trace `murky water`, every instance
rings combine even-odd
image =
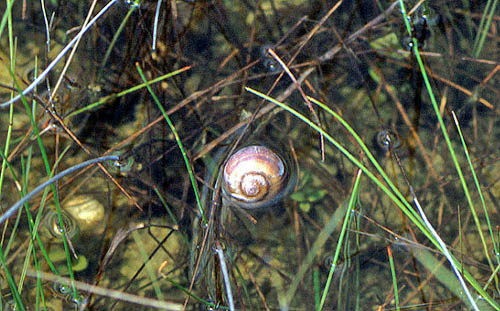
[[[405,1],[430,83],[476,210],[472,212],[438,122],[398,6],[374,1],[262,1],[169,1],[136,3],[119,1],[83,36],[57,91],[56,85],[68,54],[26,100],[38,129],[33,129],[28,110],[20,100],[0,114],[0,143],[11,166],[2,166],[1,207],[5,210],[26,193],[47,179],[47,169],[57,172],[102,154],[120,154],[120,161],[86,168],[55,183],[65,226],[61,225],[51,188],[28,202],[33,224],[24,211],[3,226],[2,243],[7,266],[2,272],[2,305],[11,310],[16,305],[6,277],[10,273],[17,284],[22,284],[21,297],[26,309],[68,310],[72,309],[121,310],[156,308],[199,310],[223,309],[229,307],[228,281],[236,310],[316,309],[323,302],[325,310],[376,310],[396,308],[389,253],[393,258],[400,307],[432,310],[450,310],[469,306],[445,258],[421,231],[376,184],[363,174],[346,230],[342,230],[358,169],[340,150],[295,116],[245,90],[247,86],[278,99],[319,125],[381,181],[382,177],[347,129],[329,113],[303,98],[302,93],[325,103],[354,129],[391,181],[414,208],[408,183],[413,189],[430,222],[477,284],[484,287],[499,259],[494,254],[498,250],[499,148],[496,15],[480,54],[473,57],[475,39],[483,8],[444,2],[414,8],[415,1]],[[90,3],[49,1],[45,3],[50,36],[49,46],[40,2],[16,2],[12,9],[12,42],[6,24],[1,37],[0,97],[3,103],[11,97],[9,87],[14,87],[9,61],[15,46],[15,76],[23,89],[48,65],[79,30],[88,13]],[[254,209],[232,200],[225,191],[222,168],[230,153],[252,144],[270,146],[285,163],[285,183],[294,188],[284,198]],[[456,114],[482,191],[484,210],[451,114]],[[487,288],[481,310],[495,310],[499,282],[494,278]],[[50,275],[70,276],[66,258],[70,258],[75,280],[88,284],[59,285]],[[143,84],[142,73],[149,81],[180,69],[180,73],[149,84],[158,102]],[[198,194],[193,189],[183,153],[189,160]],[[333,261],[341,231],[345,233],[337,262]],[[165,121],[158,105],[167,111],[176,135]],[[36,242],[29,238],[32,225],[38,226]],[[485,239],[486,251],[478,233],[475,216]],[[333,262],[337,266],[325,291]],[[267,181],[259,185],[273,190],[274,184]],[[37,271],[50,273],[39,278],[34,277]],[[259,172],[252,185],[264,178]],[[105,5],[97,4],[93,16]],[[285,73],[280,60],[291,70]],[[176,134],[184,147],[180,151]]]

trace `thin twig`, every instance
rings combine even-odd
[[[234,311],[234,304],[229,276],[227,268],[224,257],[224,254],[220,243],[217,240],[215,250],[219,258],[220,265],[226,289],[226,293],[228,301],[230,311]]]
[[[26,96],[28,94],[42,81],[43,81],[48,74],[55,66],[65,55],[69,50],[88,30],[96,22],[101,18],[103,14],[113,6],[118,0],[112,0],[81,30],[75,37],[74,37],[56,57],[40,75],[25,89],[18,95],[8,101],[4,103],[0,104],[0,108],[4,108],[19,100],[22,96]]]
[[[98,295],[128,302],[154,308],[168,310],[177,311],[182,309],[180,304],[173,302],[161,301],[145,297],[143,297],[116,290],[101,287],[74,280],[74,284],[81,290],[94,293]],[[31,277],[39,277],[45,280],[62,284],[68,284],[71,280],[67,278],[57,276],[41,271],[28,270],[27,275]]]
[[[50,32],[49,23],[47,17],[45,5],[45,1],[43,0],[41,0],[41,4],[42,12],[44,20],[45,27],[46,33],[46,40],[47,52],[49,55],[50,51]]]
[[[162,0],[158,0],[157,3],[155,15],[154,19],[153,32],[153,38],[152,49],[153,53],[156,49],[157,35],[158,24],[159,16],[159,14],[161,6]]]
[[[53,103],[52,102],[58,90],[66,72],[68,68],[71,63],[78,46],[82,37],[79,37],[75,44],[74,43],[74,47],[72,50],[58,79],[50,97],[49,102]],[[91,17],[94,9],[97,2],[97,0],[94,0],[92,3],[87,16],[83,24],[83,28],[84,27],[88,24]]]
[[[117,156],[105,156],[86,161],[76,165],[61,172],[38,186],[28,194],[8,209],[0,218],[0,224],[10,217],[26,202],[49,185],[55,182],[63,177],[87,166],[101,162],[109,160],[117,161],[120,158]]]

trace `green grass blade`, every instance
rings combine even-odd
[[[397,281],[396,273],[395,268],[394,261],[392,253],[390,246],[387,247],[390,267],[393,284],[394,291],[395,305],[397,311],[401,310],[400,309],[399,302],[399,295]]]
[[[11,10],[14,3],[14,0],[9,0],[11,1],[7,1],[7,6],[2,17],[2,19],[0,23],[0,38],[2,37],[3,31],[7,22],[7,19],[10,14],[11,14]]]
[[[3,16],[8,18],[4,21],[8,23],[9,45],[10,62],[10,66],[9,70],[12,72],[15,72],[15,66],[16,52],[15,45],[13,37],[12,28],[12,18],[10,9],[7,9]],[[13,117],[14,110],[12,106],[9,109],[9,122],[7,131],[6,140],[3,153],[8,156],[10,143],[12,135]],[[4,175],[6,163],[5,157],[2,162],[0,173],[0,202],[2,198],[2,191],[3,187]],[[2,19],[2,30],[5,25]],[[11,92],[11,98],[13,98],[13,92]],[[7,1],[7,5],[9,5],[10,1]],[[1,29],[0,31],[0,38],[1,36]]]
[[[153,189],[157,195],[165,209],[170,218],[173,223],[173,224],[178,225],[178,221],[176,217],[173,213],[171,209],[159,191],[155,185],[153,188]]]
[[[338,240],[337,245],[327,280],[320,302],[318,311],[322,310],[331,284],[337,263],[343,243],[345,235],[348,229],[348,225],[351,219],[352,214],[351,212],[356,203],[358,196],[359,192],[359,188],[361,177],[362,170],[359,170],[357,174],[355,182],[348,205],[347,210],[345,214],[344,221]]]
[[[315,297],[315,310],[319,310],[320,308],[320,298],[321,300],[320,293],[320,287],[319,272],[318,268],[315,268],[313,272],[313,282]]]
[[[23,103],[26,113],[29,117],[33,128],[33,134],[36,139],[42,157],[42,161],[45,168],[47,174],[50,178],[52,171],[48,158],[47,152],[39,131],[37,124],[32,111],[24,95],[22,95],[22,91],[19,86],[19,84],[15,75],[12,71],[10,73],[16,87],[21,95],[21,102]],[[73,292],[73,297],[76,299],[78,295],[76,288],[74,284],[74,274],[72,268],[71,257],[70,253],[67,239],[65,234],[62,234],[63,239],[63,243],[66,254],[67,259],[67,263],[70,279],[72,280],[71,285]],[[58,193],[54,184],[51,184],[50,187],[52,191],[54,203],[57,211],[60,223],[63,223],[62,218],[59,197]]]
[[[24,311],[25,309],[15,282],[7,266],[2,247],[0,247],[0,263],[2,264],[6,279],[10,289],[11,293],[16,304],[16,308],[19,308],[20,311]]]
[[[472,174],[475,185],[480,198],[481,203],[488,227],[492,243],[494,248],[495,254],[498,254],[499,250],[495,242],[494,235],[491,222],[490,221],[489,215],[481,188],[480,184],[474,169],[466,143],[464,138],[458,121],[454,112],[452,114],[461,142],[470,170]],[[476,222],[480,236],[482,237],[481,240],[483,243],[483,248],[487,254],[487,258],[489,259],[489,253],[487,245],[482,236],[482,231],[480,225],[479,219],[476,220],[477,216],[477,213],[475,213],[475,209],[473,209],[473,216]],[[498,288],[498,279],[494,273],[495,281]],[[500,264],[498,257],[497,259],[497,263]],[[492,264],[489,266],[492,267]]]
[[[360,143],[367,156],[373,158],[373,159],[383,175],[386,182],[390,185],[391,189],[390,189],[381,181],[363,164],[329,134],[294,109],[264,94],[246,86],[246,90],[254,94],[275,104],[296,116],[314,130],[321,134],[340,151],[355,165],[359,168],[379,187],[407,216],[414,224],[418,226],[421,231],[426,234],[429,239],[435,242],[431,234],[427,230],[425,226],[421,221],[420,217],[412,208],[382,169],[366,146],[362,141],[360,137],[356,134],[355,138],[359,139],[358,143]],[[339,116],[321,103],[312,98],[308,98],[314,103],[320,105],[321,108],[326,109],[328,113],[332,113],[335,117],[339,117],[339,121],[344,124],[349,125]],[[355,133],[353,129],[350,126],[347,128]],[[390,190],[394,188],[395,194]]]
[[[167,74],[158,77],[140,84],[118,93],[109,95],[101,98],[96,102],[88,105],[71,113],[66,116],[66,118],[70,118],[81,113],[85,112],[110,102],[115,99],[126,95],[158,82],[160,82],[166,79],[181,73],[191,68],[191,66],[187,66]]]
[[[162,277],[177,288],[184,292],[185,294],[189,296],[195,300],[204,304],[205,305],[210,308],[214,308],[216,307],[225,310],[229,309],[228,308],[223,306],[217,306],[213,303],[207,300],[205,300],[189,291],[187,288],[169,278],[165,275],[162,275]]]
[[[466,302],[467,298],[465,297],[456,277],[452,271],[447,268],[428,251],[422,248],[417,249],[413,253],[416,259],[427,269],[432,272],[433,276],[457,297],[459,297],[462,301]],[[484,301],[478,300],[478,306],[481,311],[487,311],[494,309],[490,306],[486,305]]]
[[[4,149],[2,154],[8,155],[9,151],[10,142],[11,142],[12,133],[13,117],[14,108],[11,104],[11,106],[9,109],[9,125],[7,131]],[[6,159],[4,156],[2,163],[0,171],[0,202],[2,198],[2,193],[3,185],[5,174],[5,169],[7,165]]]
[[[158,300],[163,301],[165,300],[156,276],[156,274],[151,264],[150,259],[146,251],[143,246],[145,245],[139,233],[136,230],[132,231],[132,236],[138,249],[142,261],[145,265],[146,271],[147,273],[155,293]]]
[[[277,105],[295,116],[304,122],[310,127],[319,133],[320,133],[352,162],[364,172],[403,212],[421,231],[440,251],[443,251],[440,244],[429,230],[419,215],[415,216],[415,212],[412,208],[408,209],[409,204],[405,201],[401,202],[398,197],[369,170],[347,150],[341,145],[330,135],[311,121],[297,111],[286,105],[262,93],[247,87],[246,90],[252,93]],[[462,271],[466,279],[474,288],[491,306],[500,311],[500,305],[490,296],[482,288],[474,278],[457,260],[453,258],[453,261],[459,271]],[[392,184],[392,180],[385,180],[387,183]],[[367,149],[363,142],[363,148]]]
[[[475,213],[472,202],[465,179],[454,150],[443,120],[440,113],[436,98],[435,97],[422,59],[419,51],[417,39],[412,36],[412,28],[406,14],[406,9],[402,0],[399,0],[401,9],[401,13],[409,35],[413,38],[413,51],[423,78],[425,85],[438,121],[444,138],[461,183],[470,208],[472,213]],[[467,281],[472,282],[475,284],[472,284],[476,290],[482,290],[482,289],[473,278]],[[485,245],[484,238],[480,229],[480,223],[475,223],[478,227],[480,235],[482,238],[483,245]],[[499,305],[492,300],[490,302],[497,306]],[[487,249],[485,251],[487,254],[487,258],[490,258]],[[489,259],[490,266],[492,266],[491,259]],[[492,298],[487,295],[490,300]],[[470,302],[474,305],[474,301]]]
[[[343,202],[335,211],[326,224],[318,234],[311,248],[304,259],[292,281],[291,285],[283,296],[278,298],[281,308],[287,308],[294,297],[299,286],[302,281],[304,276],[312,264],[315,258],[328,239],[346,215],[347,203]]]
[[[482,14],[478,28],[478,31],[474,40],[473,47],[473,55],[474,55],[480,40],[481,34],[484,27],[487,15],[488,12],[491,6],[492,0],[487,0],[487,2]]]
[[[483,46],[489,30],[491,26],[493,17],[499,0],[493,0],[493,4],[490,0],[488,2],[483,12],[483,13],[474,44],[473,52],[473,56],[477,58],[481,53]]]
[[[102,71],[105,67],[108,59],[119,37],[119,36],[122,32],[125,25],[132,14],[138,6],[132,5],[129,9],[127,13],[120,24],[120,25],[115,33],[109,46],[105,54],[100,66],[101,70],[102,75]]]
[[[195,196],[197,205],[201,215],[204,224],[207,224],[207,222],[203,207],[201,203],[198,187],[196,182],[191,164],[179,135],[175,127],[171,121],[166,111],[159,101],[157,97],[148,83],[146,86],[152,97],[154,101],[157,105],[159,109],[162,113],[175,138],[183,157],[190,179]],[[137,65],[137,69],[141,77],[145,83],[148,82],[144,75],[141,68]]]

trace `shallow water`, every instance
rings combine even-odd
[[[34,105],[38,131],[32,129],[28,111],[20,101],[13,106],[11,129],[8,108],[0,113],[0,140],[11,165],[3,170],[0,203],[5,210],[19,199],[18,184],[26,193],[45,180],[47,173],[42,154],[46,152],[49,170],[57,160],[59,171],[105,153],[120,154],[120,163],[104,163],[103,168],[93,167],[57,182],[57,194],[65,214],[79,225],[79,232],[66,245],[47,228],[62,229],[57,220],[49,225],[46,217],[56,210],[51,189],[28,203],[34,219],[38,215],[40,240],[31,251],[28,218],[23,210],[18,226],[13,218],[3,229],[3,248],[7,266],[17,284],[22,279],[24,261],[29,272],[36,269],[69,277],[66,256],[71,257],[75,280],[136,296],[116,298],[78,285],[76,297],[70,286],[58,287],[49,277],[25,279],[21,296],[27,310],[36,310],[36,306],[57,310],[91,307],[95,310],[125,310],[161,307],[159,300],[172,303],[169,309],[182,309],[189,291],[188,310],[212,310],[229,306],[223,271],[226,264],[236,309],[285,309],[312,310],[318,306],[331,270],[332,282],[325,294],[324,310],[372,310],[396,308],[389,255],[393,255],[400,307],[431,310],[448,310],[469,306],[444,257],[406,214],[363,173],[334,273],[331,269],[358,169],[341,152],[303,121],[244,90],[247,86],[278,99],[318,124],[380,180],[381,176],[350,133],[328,113],[304,99],[278,61],[266,52],[270,47],[288,66],[304,93],[326,104],[353,128],[405,199],[412,203],[408,181],[433,226],[474,279],[483,287],[497,262],[490,227],[498,245],[499,151],[500,126],[498,119],[496,16],[479,57],[472,57],[473,45],[483,8],[442,2],[412,10],[411,21],[432,88],[463,173],[487,247],[484,251],[474,219],[434,111],[398,7],[367,1],[345,1],[332,13],[333,4],[325,1],[193,1],[161,2],[155,51],[152,51],[157,2],[134,4],[118,1],[83,38],[52,102],[48,102],[67,56],[28,99],[44,103]],[[294,192],[270,207],[251,210],[238,208],[222,199],[216,179],[231,147],[242,137],[236,148],[255,143],[267,145],[279,151],[298,176]],[[41,3],[13,4],[13,34],[17,38],[16,75],[22,88],[30,83],[36,62],[38,75],[73,36],[89,11],[88,2],[46,2],[48,16],[54,15],[48,52]],[[202,217],[178,142],[149,91],[144,87],[138,66],[148,81],[181,68],[183,72],[150,85],[170,118],[192,167],[206,224]],[[451,113],[457,116],[482,192],[490,223],[489,228]],[[9,38],[6,26],[1,36],[2,84],[13,85],[8,69]],[[4,269],[2,276],[2,304],[6,306],[13,303]],[[494,300],[499,297],[496,279],[485,292]],[[64,120],[64,127],[44,111],[44,105]],[[3,102],[11,96],[4,87],[0,92]],[[495,310],[486,302],[480,310]],[[36,295],[42,288],[45,304]],[[225,253],[222,264],[216,250]],[[416,3],[406,1],[408,11]],[[139,302],[139,296],[153,299]]]

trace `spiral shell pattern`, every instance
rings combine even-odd
[[[282,198],[284,194],[283,190],[291,188],[286,185],[289,180],[286,162],[272,150],[264,146],[258,145],[251,145],[240,149],[229,157],[223,169],[223,182],[222,189],[224,197],[242,208],[247,208],[252,209],[267,206]]]

